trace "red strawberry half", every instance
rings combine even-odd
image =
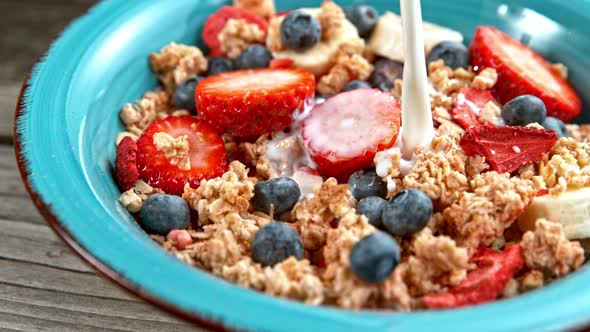
[[[459,92],[451,113],[455,121],[461,125],[462,127],[466,129],[472,126],[479,126],[480,124],[478,119],[478,115],[482,108],[490,101],[495,101],[495,99],[489,90],[483,90],[472,88],[462,88]]]
[[[138,147],[135,141],[129,137],[124,137],[117,147],[115,165],[115,178],[118,186],[122,192],[131,189],[139,179],[139,172],[136,163]]]
[[[401,118],[400,104],[392,95],[373,89],[358,89],[352,91],[339,94],[314,107],[307,118],[303,121],[302,134],[306,149],[316,164],[321,175],[335,177],[340,181],[346,181],[350,175],[354,172],[371,166],[376,152],[389,148],[394,144],[399,134]]]
[[[503,291],[510,278],[516,274],[524,265],[524,260],[522,254],[522,248],[518,245],[507,245],[501,253],[481,246],[471,259],[470,262],[476,264],[477,268],[469,272],[465,280],[445,293],[427,295],[423,299],[425,305],[429,308],[454,308],[488,302],[495,300]]]
[[[582,104],[580,99],[569,83],[551,70],[550,63],[533,50],[494,27],[481,26],[477,30],[473,41],[470,47],[471,64],[481,69],[489,67],[495,68],[498,73],[498,81],[494,88],[494,92],[499,101],[503,104],[520,95],[531,94],[541,98],[547,107],[548,116],[556,117],[564,121],[570,120],[580,113]]]
[[[306,106],[311,102],[315,92],[315,79],[313,74],[305,71],[294,69],[255,69],[230,72],[212,76],[200,82],[196,90],[196,101],[201,118],[215,128],[220,133],[225,133],[238,137],[255,137],[287,128],[292,122],[294,113],[303,111]]]
[[[181,195],[187,182],[194,188],[198,187],[201,180],[214,178],[223,174],[227,168],[226,152],[222,138],[208,125],[190,116],[176,117],[170,116],[165,119],[156,121],[147,128],[137,141],[138,147],[137,162],[140,178],[152,186],[159,188],[170,194]],[[154,135],[160,132],[165,133],[175,138],[186,135],[189,146],[190,170],[181,170],[178,165],[173,165],[165,155],[164,151],[158,150],[154,142]]]
[[[497,126],[486,124],[486,125],[475,127],[470,127],[466,132],[461,139],[460,144],[464,151],[469,155],[480,155],[485,157],[486,161],[490,166],[490,170],[496,171],[500,173],[511,173],[523,165],[529,164],[537,161],[554,146],[558,139],[555,131],[526,127]]]
[[[208,18],[203,28],[202,37],[205,43],[211,50],[215,50],[214,53],[218,53],[220,49],[220,43],[218,39],[218,35],[225,26],[228,20],[233,19],[241,19],[245,20],[249,23],[256,24],[265,34],[268,29],[268,22],[263,18],[251,12],[232,6],[224,6]],[[217,57],[220,54],[216,54]]]

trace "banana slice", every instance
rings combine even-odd
[[[561,223],[563,226],[565,234],[568,239],[582,239],[590,237],[590,188],[585,188],[563,193],[558,196],[548,195],[536,197],[533,202],[518,219],[518,225],[524,231],[529,230],[533,230],[535,221],[540,218],[544,218],[551,221]]]
[[[339,50],[340,46],[344,44],[364,45],[364,41],[359,37],[357,29],[348,20],[344,20],[341,31],[336,37],[326,41],[321,41],[312,48],[303,52],[298,52],[291,50],[285,50],[276,52],[272,52],[274,58],[289,58],[293,60],[296,67],[307,70],[317,75],[326,74],[333,64],[334,59]],[[279,31],[274,31],[270,28],[267,38],[267,45],[271,45],[272,41],[280,38]],[[320,8],[315,8],[311,9],[300,9],[305,12],[315,17],[319,16]],[[278,20],[282,21],[284,17],[276,17],[271,20]],[[271,25],[276,24],[280,26],[280,22],[271,22]]]
[[[375,28],[369,41],[368,46],[375,54],[404,63],[402,28],[401,17],[391,12],[386,12],[379,20]],[[463,36],[459,32],[430,23],[424,22],[423,27],[425,54],[427,55],[434,46],[443,41],[448,41],[463,42]]]

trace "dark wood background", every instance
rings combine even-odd
[[[84,13],[95,2],[88,0],[0,0],[0,331],[205,331],[171,316],[123,291],[95,273],[50,230],[33,205],[21,181],[14,157],[12,132],[14,111],[19,91],[26,74],[33,64],[72,19]]]

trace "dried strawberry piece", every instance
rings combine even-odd
[[[518,245],[507,245],[502,252],[497,252],[485,247],[480,247],[469,262],[476,264],[477,268],[469,272],[466,277],[462,282],[445,293],[426,295],[423,299],[424,304],[429,308],[433,309],[454,308],[494,301],[504,290],[508,282],[524,265],[524,259],[522,253],[522,248]]]
[[[558,138],[554,131],[527,127],[496,126],[489,124],[481,126],[470,127],[460,140],[460,144],[464,151],[469,155],[480,155],[485,157],[486,161],[490,166],[490,170],[497,171],[498,173],[513,172],[521,166],[535,162],[541,159],[542,155],[550,150],[555,144]]]
[[[494,102],[496,101],[490,90],[484,90],[472,88],[462,88],[459,93],[452,109],[451,114],[456,122],[460,124],[465,129],[474,126],[479,126],[480,124],[477,115],[484,106],[490,101]]]
[[[129,137],[125,137],[119,144],[116,151],[115,170],[115,178],[118,186],[121,191],[126,191],[132,188],[139,179],[139,172],[136,164],[138,147],[135,141]]]
[[[280,59],[275,59],[271,60],[269,67],[272,69],[284,69],[293,68],[295,63],[293,59],[287,58],[278,58]]]

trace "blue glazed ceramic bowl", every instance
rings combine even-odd
[[[117,203],[119,192],[111,176],[115,147],[112,140],[122,128],[117,113],[123,104],[136,99],[158,83],[149,69],[147,55],[172,41],[197,44],[200,29],[207,16],[225,2],[220,0],[195,0],[141,1],[113,0],[102,2],[68,28],[33,71],[24,88],[16,120],[17,153],[23,177],[36,204],[52,226],[70,245],[99,271],[143,298],[195,321],[219,328],[261,331],[427,331],[438,330],[461,331],[545,331],[578,327],[590,321],[590,271],[586,268],[543,289],[512,299],[459,310],[410,313],[344,311],[332,308],[319,308],[274,298],[236,286],[181,263],[155,245],[136,224],[129,213]],[[530,35],[531,45],[551,60],[565,63],[570,68],[571,80],[585,101],[585,122],[590,119],[590,15],[590,1],[584,0],[455,0],[451,1],[423,0],[424,19],[457,29],[470,39],[479,24],[495,25],[514,36]],[[280,1],[279,9],[319,6],[319,0]],[[389,9],[399,12],[397,0],[376,0],[370,2],[381,10]]]

